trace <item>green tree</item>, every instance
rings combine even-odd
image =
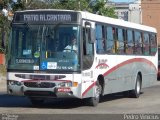
[[[63,6],[65,9],[74,10],[81,10],[82,11],[87,10],[92,11],[88,9],[88,5],[90,2],[90,0],[68,0],[68,2],[65,2]]]
[[[0,53],[5,53],[5,49],[4,46],[6,46],[8,42],[7,43],[8,37],[7,38],[9,31],[9,29],[10,21],[8,21],[8,17],[3,15],[1,11],[5,8],[7,9],[7,6],[10,1],[11,0],[0,0],[0,9],[1,7],[0,12]]]
[[[95,1],[87,0],[61,0],[61,2],[52,3],[52,7],[50,8],[63,9],[76,10],[87,11],[97,14],[110,17],[117,18],[117,15],[115,13],[115,8],[110,6],[106,6],[106,4],[108,1],[106,0],[106,2],[103,0],[93,0]]]
[[[12,7],[13,11],[22,10],[24,10],[29,9],[30,5],[34,2],[32,1],[37,2],[39,1],[33,0],[17,0],[17,2],[13,4],[12,3]]]
[[[115,8],[113,7],[106,6],[106,4],[109,1],[107,0],[106,1],[106,2],[104,0],[17,0],[17,3],[13,5],[13,9],[14,11],[18,10],[33,9],[62,9],[75,10],[88,11],[97,14],[105,16],[114,17],[112,18],[117,18],[116,14],[115,13]]]
[[[41,1],[37,0],[34,0],[34,2],[33,0],[27,8],[28,9],[61,9],[76,10],[86,10],[87,7],[90,0],[45,0]]]
[[[1,11],[5,5],[6,6],[9,1],[10,0],[0,0],[0,3]]]
[[[117,18],[117,16],[115,12],[115,8],[110,6],[106,6],[107,2],[106,0],[106,2],[103,0],[97,0],[95,4],[96,5],[91,6],[94,13],[101,15],[110,17],[115,18]]]
[[[9,29],[10,21],[7,20],[9,19],[5,16],[1,14],[0,17],[0,53],[4,53],[5,51],[5,50],[4,46],[8,45],[7,44],[8,37],[7,37],[9,33]],[[6,45],[4,45],[5,43]]]

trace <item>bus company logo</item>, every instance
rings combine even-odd
[[[110,67],[106,64],[107,60],[108,59],[100,59],[98,65],[97,64],[96,69],[106,69]]]
[[[106,69],[110,67],[105,63],[101,63],[97,65],[96,68],[97,69]]]

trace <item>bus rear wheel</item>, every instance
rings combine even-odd
[[[89,98],[88,101],[90,106],[97,106],[99,102],[101,93],[102,93],[102,87],[99,83],[99,81],[97,81],[94,88],[94,97]]]
[[[141,92],[141,88],[142,84],[140,75],[137,75],[136,84],[135,85],[135,89],[131,90],[130,93],[130,97],[137,98],[140,96]]]

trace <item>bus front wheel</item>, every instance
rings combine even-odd
[[[102,87],[99,83],[99,82],[98,80],[95,84],[94,91],[94,97],[89,98],[89,102],[88,100],[89,104],[89,105],[93,106],[97,106],[99,102],[101,93],[102,93]]]

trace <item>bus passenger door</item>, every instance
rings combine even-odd
[[[92,27],[94,23],[86,21],[83,21],[83,26],[82,30],[83,28],[82,43],[82,48],[81,46],[82,50],[82,97],[90,97],[92,96],[92,92],[89,90],[90,86],[94,83],[93,76],[91,68],[93,63],[94,57],[94,46],[93,42],[94,44],[93,35],[91,38],[91,32],[93,28]]]
[[[104,90],[104,94],[111,93],[115,90],[114,87],[116,83],[117,75],[116,69],[115,69],[117,65],[117,55],[115,55],[116,50],[115,45],[115,28],[113,26],[109,25],[104,26],[106,25],[97,24],[96,27],[96,44],[97,62],[98,66],[96,70],[96,74],[100,75],[101,73],[104,77],[104,81],[105,85]]]

